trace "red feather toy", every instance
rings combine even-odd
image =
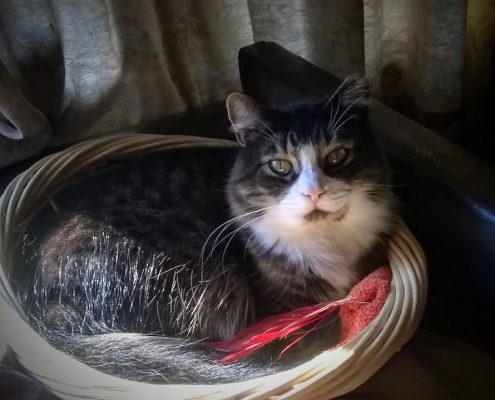
[[[303,307],[281,314],[274,315],[266,318],[253,325],[242,330],[226,341],[209,343],[206,346],[221,352],[230,353],[217,362],[224,364],[236,361],[247,356],[262,347],[276,340],[284,339],[291,335],[295,336],[294,340],[282,350],[282,354],[316,328],[325,317],[333,313],[338,312],[341,322],[341,329],[339,339],[337,344],[341,344],[357,334],[379,314],[385,302],[390,290],[391,272],[388,267],[382,267],[374,271],[353,287],[347,296],[343,299],[336,301],[320,303],[312,306]],[[301,328],[308,328],[303,332]]]

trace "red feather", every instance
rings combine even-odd
[[[231,353],[217,362],[221,363],[227,363],[235,361],[248,355],[277,339],[283,339],[294,333],[302,328],[312,324],[316,325],[328,315],[335,312],[342,305],[353,300],[347,297],[339,301],[321,303],[311,306],[304,307],[289,311],[289,312],[268,317],[253,325],[241,331],[226,341],[208,343],[207,346],[218,351]],[[293,342],[282,351],[283,353],[304,337],[308,332],[301,332]]]
[[[383,267],[373,272],[355,286],[346,298],[336,301],[326,302],[300,308],[281,314],[268,317],[251,326],[244,329],[226,341],[206,343],[209,348],[230,354],[216,362],[224,364],[239,360],[275,340],[287,338],[290,334],[297,337],[281,351],[281,355],[315,329],[325,317],[341,309],[345,311],[341,316],[343,329],[339,342],[346,340],[366,326],[380,311],[389,293],[391,274],[389,268]],[[307,331],[296,332],[305,327],[309,327]]]

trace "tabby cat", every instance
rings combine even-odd
[[[395,200],[389,188],[389,175],[384,157],[367,126],[368,87],[364,80],[350,76],[330,95],[315,96],[276,110],[266,108],[244,94],[234,93],[227,98],[228,115],[240,148],[231,150],[219,149],[188,150],[119,163],[61,192],[54,200],[55,208],[45,210],[32,225],[36,240],[27,247],[35,250],[30,258],[36,265],[33,288],[24,298],[32,322],[53,345],[105,372],[131,379],[150,381],[210,383],[246,379],[288,367],[328,345],[328,336],[338,328],[331,320],[286,357],[279,358],[274,347],[245,361],[226,366],[211,363],[218,355],[202,346],[203,341],[225,339],[263,317],[295,308],[344,297],[350,288],[372,269],[385,262],[386,239],[395,226]]]

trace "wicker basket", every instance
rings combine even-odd
[[[236,147],[235,143],[224,140],[175,135],[122,134],[115,136],[83,142],[39,161],[13,181],[0,199],[0,313],[0,348],[10,345],[20,362],[31,375],[48,386],[55,394],[66,399],[203,399],[329,399],[347,393],[364,382],[382,366],[411,336],[417,327],[425,305],[427,285],[426,264],[422,250],[405,226],[401,227],[390,242],[389,260],[393,275],[390,295],[378,317],[359,334],[340,347],[326,351],[309,361],[293,369],[270,376],[237,383],[218,385],[165,385],[138,383],[103,374],[54,349],[26,323],[20,305],[8,280],[9,273],[14,267],[14,254],[19,245],[30,217],[44,205],[52,194],[78,175],[101,166],[107,160],[158,152],[190,148],[218,147],[229,148]]]

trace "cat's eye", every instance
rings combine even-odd
[[[349,155],[349,151],[346,149],[342,147],[341,147],[334,150],[327,155],[326,160],[327,163],[330,167],[335,168],[342,166],[346,161],[347,160]]]
[[[274,159],[269,162],[269,166],[272,171],[273,172],[278,175],[283,176],[287,176],[292,173],[293,169],[293,166],[291,162],[287,160],[281,159]]]

